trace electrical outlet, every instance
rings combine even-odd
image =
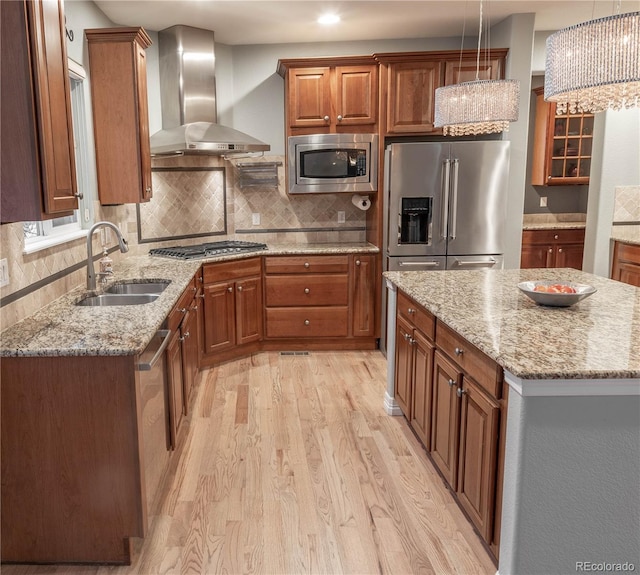
[[[261,214],[259,213],[252,213],[252,225],[256,226],[260,225],[261,221]]]
[[[547,197],[545,196],[541,196],[540,199],[540,207],[547,207]]]
[[[338,223],[345,223],[345,211],[338,211],[337,213],[338,219]]]
[[[3,287],[9,284],[10,281],[8,265],[8,261],[7,258],[3,258],[0,262],[0,287]]]

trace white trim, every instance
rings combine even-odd
[[[28,245],[26,242],[22,253],[26,255],[30,254],[68,242],[87,237],[88,230],[84,229],[77,229],[72,231],[51,236],[43,236],[29,240]]]
[[[519,378],[505,370],[505,380],[510,387],[522,397],[550,397],[573,396],[640,396],[640,379],[636,378],[617,379],[613,378],[605,379],[564,379],[530,380]]]
[[[84,81],[87,77],[86,72],[83,66],[74,60],[69,57],[67,60],[69,75],[73,78],[80,81]]]
[[[389,395],[387,390],[384,397],[384,408],[386,413],[391,416],[400,416],[404,414],[401,409],[393,397]]]

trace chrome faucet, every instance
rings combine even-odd
[[[95,230],[100,227],[103,226],[109,227],[113,229],[117,237],[120,250],[123,253],[127,252],[129,248],[125,239],[117,226],[108,221],[101,221],[94,224],[89,230],[87,237],[87,290],[96,290],[96,276],[94,268],[93,259],[92,237]]]

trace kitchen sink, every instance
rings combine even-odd
[[[105,292],[111,294],[158,294],[163,292],[167,287],[170,282],[168,281],[149,281],[147,282],[128,282],[115,284],[106,289]]]
[[[76,305],[83,306],[110,306],[133,305],[138,305],[150,303],[156,300],[159,296],[159,294],[147,293],[140,293],[136,294],[128,293],[120,293],[118,294],[104,294],[87,297],[77,302]]]

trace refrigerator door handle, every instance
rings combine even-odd
[[[419,261],[412,261],[406,262],[400,261],[399,264],[400,267],[413,267],[411,266],[418,267],[416,266],[425,267],[440,267],[441,263],[437,261],[427,261],[423,262]]]
[[[450,165],[451,161],[448,158],[443,161],[442,174],[442,208],[441,231],[441,238],[445,240],[447,239],[447,225],[449,213],[449,197],[450,175]]]
[[[453,194],[452,203],[452,219],[450,239],[452,240],[456,239],[457,225],[457,218],[458,196],[458,179],[459,161],[457,158],[453,160],[453,175],[452,196]]]

